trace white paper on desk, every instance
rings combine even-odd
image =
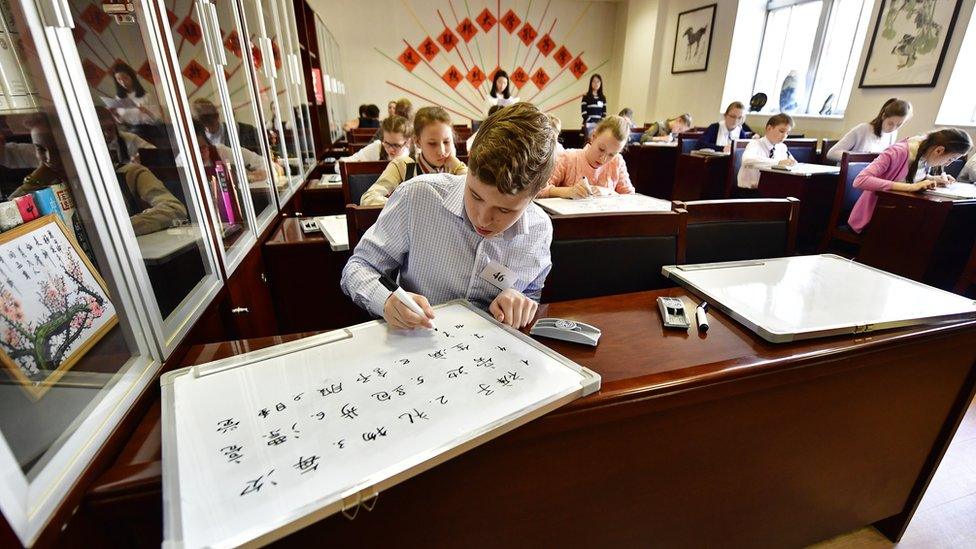
[[[839,166],[804,163],[797,163],[791,166],[785,166],[777,164],[769,167],[770,170],[788,172],[803,175],[832,174],[839,174]]]
[[[976,199],[976,184],[961,182],[954,182],[945,187],[940,187],[933,189],[927,190],[926,194],[953,199]]]
[[[106,107],[110,109],[138,108],[138,105],[130,98],[113,98],[102,96],[101,98]]]
[[[665,212],[671,210],[671,203],[672,202],[635,193],[636,194],[614,194],[602,197],[596,197],[586,200],[572,200],[560,198],[550,198],[536,199],[535,202],[543,208],[551,213],[559,215],[588,215],[607,213],[624,213]]]

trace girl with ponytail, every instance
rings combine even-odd
[[[950,175],[935,175],[929,170],[946,166],[968,152],[973,146],[972,140],[966,132],[955,128],[946,128],[898,142],[885,150],[855,178],[853,186],[863,191],[851,212],[848,223],[855,232],[860,233],[870,222],[877,200],[876,192],[886,190],[916,192],[955,181]]]
[[[879,113],[871,122],[859,124],[852,129],[828,151],[827,158],[835,162],[840,162],[844,152],[881,152],[897,142],[898,129],[912,117],[912,106],[910,102],[895,98],[891,98],[885,102]]]

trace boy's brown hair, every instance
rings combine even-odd
[[[545,186],[554,168],[554,151],[557,135],[547,115],[531,104],[520,102],[505,108],[488,117],[480,126],[470,152],[468,171],[484,184],[493,185],[503,194],[514,195],[527,191],[534,196]]]
[[[744,111],[745,107],[743,103],[739,101],[732,101],[727,107],[724,114],[727,114],[734,109],[740,109]]]
[[[381,122],[381,130],[385,133],[399,133],[404,135],[404,138],[408,139],[412,137],[412,128],[409,121],[403,117],[398,115],[394,115],[388,117]]]
[[[395,102],[395,108],[394,110],[395,114],[401,116],[410,120],[413,118],[413,107],[411,101],[407,98],[401,98]]]
[[[781,125],[785,124],[790,126],[791,128],[795,126],[793,118],[789,115],[785,113],[779,113],[769,118],[766,124],[767,128]]]

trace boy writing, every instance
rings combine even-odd
[[[760,139],[751,141],[743,152],[741,167],[739,171],[737,183],[740,190],[740,196],[747,196],[754,194],[759,182],[760,174],[759,169],[776,165],[789,166],[796,164],[784,142],[794,125],[792,117],[787,114],[781,113],[770,117],[765,127],[765,135]],[[754,192],[747,191],[743,192],[744,188]]]
[[[367,231],[342,272],[341,288],[355,303],[377,316],[381,316],[395,329],[432,328],[433,311],[430,305],[464,298],[487,310],[499,321],[519,329],[533,320],[544,281],[552,265],[549,250],[552,237],[551,220],[531,201],[546,183],[552,171],[556,133],[545,114],[529,103],[518,103],[492,114],[480,127],[470,155],[468,175],[424,174],[400,185],[390,197],[375,225]],[[415,314],[378,280],[398,271],[400,285],[426,314]]]

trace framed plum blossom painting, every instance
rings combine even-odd
[[[0,234],[0,361],[12,377],[34,398],[39,398],[99,340],[118,322],[115,308],[109,299],[106,285],[57,215],[49,215]]]

